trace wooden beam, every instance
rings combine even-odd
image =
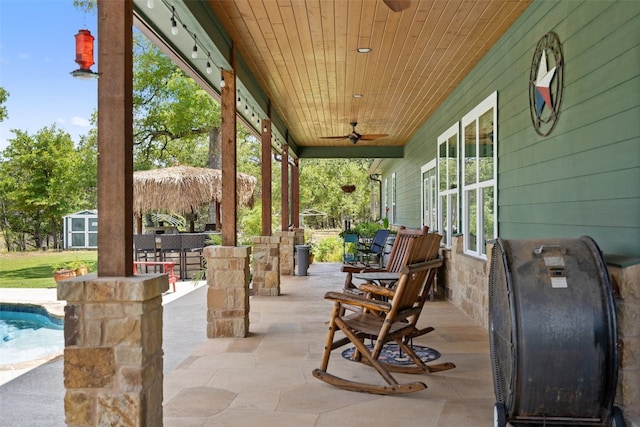
[[[236,180],[237,166],[236,123],[236,80],[234,72],[223,70],[222,75],[225,81],[225,85],[221,91],[221,141],[222,165],[222,246],[237,246],[237,241],[236,227],[237,223],[237,196],[236,192],[237,182]]]
[[[98,61],[101,75],[98,81],[98,209],[99,214],[98,229],[98,276],[113,277],[133,276],[133,79],[133,49],[132,36],[133,14],[133,0],[116,1],[98,0]]]
[[[292,189],[292,207],[291,220],[294,228],[300,228],[299,213],[300,196],[299,177],[299,160],[295,158],[294,163],[292,170],[292,181],[291,185]]]
[[[282,148],[281,167],[281,230],[286,232],[289,228],[289,196],[288,163],[288,146],[284,144]]]
[[[307,159],[314,158],[403,158],[404,154],[404,147],[400,146],[369,146],[351,145],[346,147],[312,146],[301,147],[297,153],[298,157]]]
[[[262,181],[262,236],[272,236],[272,187],[271,183],[272,177],[272,162],[271,158],[272,154],[271,145],[271,120],[263,120],[262,122],[263,130],[261,134],[262,152],[261,177]]]

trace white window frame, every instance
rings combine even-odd
[[[460,129],[459,122],[457,122],[438,137],[437,161],[438,169],[437,173],[438,181],[438,230],[443,237],[442,243],[445,247],[450,248],[452,244],[452,237],[459,232],[460,228],[459,220],[460,198],[459,192],[460,174]],[[447,171],[443,173],[440,169],[440,148],[442,144],[446,144],[455,135],[456,145],[457,185],[454,186],[448,182],[449,176]],[[445,222],[443,216],[444,203],[441,202],[444,197],[446,199],[447,213],[446,224],[450,225],[445,230]],[[440,190],[440,179],[447,179],[446,190]],[[452,206],[458,211],[454,214]]]
[[[397,207],[396,203],[397,197],[396,176],[396,172],[393,172],[391,176],[391,218],[390,222],[391,224],[395,224],[397,220],[397,212],[396,207]]]
[[[383,203],[384,209],[384,217],[389,219],[389,197],[388,190],[389,188],[388,183],[388,179],[384,177],[383,187],[384,185],[384,199]]]
[[[497,175],[498,166],[497,137],[498,132],[497,109],[497,92],[494,92],[461,119],[460,128],[461,140],[466,141],[465,128],[475,122],[476,148],[476,160],[479,160],[479,118],[488,111],[493,110],[492,148],[493,152],[493,177],[480,182],[479,167],[475,171],[475,182],[471,184],[466,184],[466,144],[461,144],[462,151],[460,157],[461,166],[460,185],[463,202],[462,218],[464,241],[464,253],[473,256],[486,259],[486,241],[497,237],[498,214],[498,198]],[[493,226],[492,235],[487,240],[484,231],[485,227],[484,209],[477,209],[475,229],[476,233],[475,239],[471,239],[471,233],[469,195],[475,194],[476,206],[484,206],[483,191],[488,188],[493,188]],[[476,249],[470,247],[472,243]]]
[[[421,220],[423,226],[428,225],[431,232],[438,231],[438,185],[437,160],[435,158],[421,167],[421,173],[420,177],[421,183]],[[434,182],[426,182],[425,175],[433,171]],[[430,200],[426,200],[428,196],[430,196]],[[427,214],[427,210],[429,210],[429,214]]]

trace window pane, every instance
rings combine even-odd
[[[477,203],[476,190],[466,191],[467,199],[467,221],[466,228],[468,231],[468,247],[467,249],[474,252],[477,251],[477,240],[478,236],[477,225]]]
[[[439,190],[442,191],[446,191],[447,189],[447,158],[445,157],[440,157],[438,163],[439,185]],[[445,146],[445,144],[442,144],[442,146]]]
[[[479,119],[479,127],[480,131],[479,140],[479,151],[480,171],[480,182],[492,179],[494,175],[493,154],[493,108],[482,115]]]
[[[72,234],[71,245],[74,247],[84,247],[85,245],[85,234],[83,233],[74,233]]]
[[[483,217],[484,239],[482,249],[482,253],[486,255],[486,243],[490,240],[495,239],[494,230],[494,199],[493,195],[494,189],[493,187],[486,187],[482,189],[483,205]]]
[[[84,231],[85,229],[85,218],[71,218],[71,230],[74,231]]]
[[[89,246],[96,247],[97,247],[97,233],[89,233]]]
[[[454,189],[458,187],[458,159],[457,146],[456,142],[458,137],[455,135],[448,139],[447,143],[448,147],[448,154],[449,162],[448,166],[449,188]]]
[[[449,239],[449,235],[448,230],[449,232],[448,219],[448,205],[447,201],[448,197],[447,195],[443,195],[440,199],[441,213],[440,221],[441,225],[441,233],[443,237],[442,241],[445,246],[447,246],[450,244]]]
[[[458,198],[456,194],[452,194],[450,196],[451,215],[452,233],[454,235],[459,233],[459,217]]]
[[[476,125],[475,121],[465,127],[465,170],[464,168],[465,177],[464,184],[469,185],[476,183],[476,170],[477,166],[476,151]]]
[[[430,189],[429,214],[429,226],[436,230],[437,228],[437,196],[436,179],[435,175],[431,175],[429,182]]]

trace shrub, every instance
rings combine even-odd
[[[343,250],[342,239],[338,237],[328,237],[318,241],[313,244],[314,249],[313,250],[314,256],[316,261],[325,262],[342,262],[342,252]]]

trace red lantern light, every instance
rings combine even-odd
[[[89,30],[82,29],[75,35],[76,47],[76,58],[75,62],[79,65],[81,69],[85,70],[89,70],[94,63],[93,56],[93,46],[94,38],[91,34]]]
[[[80,67],[79,69],[72,72],[71,74],[75,77],[85,79],[97,78],[98,74],[90,70],[90,67],[95,64],[93,56],[94,39],[89,30],[82,29],[75,35],[76,47],[76,57],[75,61]]]

